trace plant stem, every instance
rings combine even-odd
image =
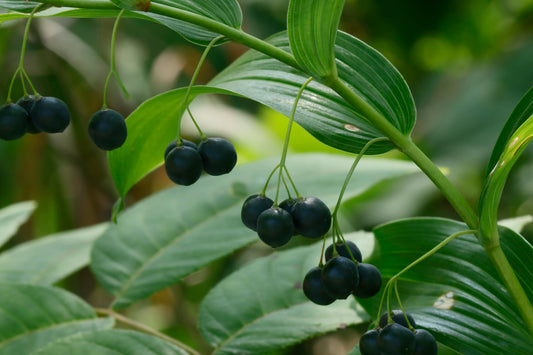
[[[103,109],[107,109],[107,91],[109,83],[111,76],[114,76],[122,90],[126,98],[128,98],[129,94],[116,71],[115,56],[115,50],[116,36],[118,29],[118,25],[120,20],[123,15],[125,10],[121,10],[116,18],[113,28],[112,33],[111,43],[110,58],[110,70],[106,79],[104,87],[103,98]]]
[[[153,335],[173,344],[181,348],[186,351],[192,355],[201,355],[200,353],[185,344],[158,331],[152,328],[148,327],[112,310],[103,308],[94,308],[94,310],[98,315],[109,316],[113,317],[117,321],[121,323],[129,326],[133,328],[149,334]]]

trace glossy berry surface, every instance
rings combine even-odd
[[[377,294],[381,288],[382,282],[382,278],[379,269],[373,265],[364,263],[358,263],[359,279],[359,285],[353,290],[353,295],[360,298],[368,298],[373,296]]]
[[[42,131],[49,133],[54,133],[63,132],[68,126],[70,122],[70,113],[66,104],[60,99],[53,97],[40,97],[35,102],[31,110],[30,115],[35,126]]]
[[[272,247],[278,247],[288,243],[292,236],[294,231],[294,227],[291,215],[283,209],[277,207],[275,208],[269,208],[260,214],[257,221],[257,232],[261,240],[268,245]]]
[[[337,299],[346,299],[358,285],[359,281],[358,266],[351,260],[341,256],[337,256],[328,261],[323,268],[321,276],[324,284],[326,287],[327,292]]]
[[[425,330],[421,329],[414,330],[415,343],[413,355],[437,355],[438,349],[437,343],[435,339],[432,334]]]
[[[377,339],[382,329],[374,329],[368,331],[364,333],[360,340],[359,345],[359,349],[362,355],[381,355],[377,343]]]
[[[91,139],[100,149],[109,151],[118,148],[123,145],[127,137],[127,129],[124,117],[116,111],[109,109],[105,109],[95,113],[91,118],[88,125],[88,132]]]
[[[201,142],[198,147],[198,152],[200,153],[203,163],[204,169],[208,174],[216,176],[229,173],[235,165],[237,161],[237,155],[234,146],[228,141],[222,138],[210,138]]]
[[[351,259],[350,253],[358,262],[362,262],[362,255],[360,250],[355,243],[350,241],[346,241],[346,245],[343,243],[336,243],[335,248],[338,254],[339,255]],[[326,261],[330,260],[333,256],[333,243],[325,250],[325,255]],[[348,248],[346,247],[348,244]],[[349,253],[348,249],[350,250]]]
[[[393,322],[398,324],[404,327],[409,328],[408,324],[402,311],[400,310],[393,310],[391,316]],[[382,329],[383,328],[388,324],[388,320],[387,313],[383,313],[379,321],[379,325]],[[414,319],[410,313],[406,312],[407,317],[409,321],[409,322],[413,328],[416,328],[416,324]]]
[[[309,300],[316,304],[321,305],[328,305],[334,302],[335,298],[330,295],[326,290],[321,277],[322,269],[318,267],[314,267],[307,273],[304,279],[303,284],[303,289],[304,293]]]
[[[0,139],[7,140],[12,140],[17,139],[21,137],[25,134],[27,127],[27,112],[21,107],[15,104],[6,104],[0,108]]]
[[[268,209],[273,205],[273,201],[269,198],[263,195],[259,194],[255,194],[248,197],[243,204],[241,211],[241,219],[245,226],[257,232],[257,221],[260,214]]]
[[[174,183],[187,186],[192,184],[198,180],[203,170],[202,159],[197,151],[188,147],[182,146],[173,149],[167,156],[165,160],[165,169],[168,176]]]
[[[312,238],[319,238],[328,232],[331,224],[331,214],[329,209],[320,199],[313,197],[306,197],[308,198],[299,199],[294,205],[291,211],[297,233],[305,237]]]
[[[27,132],[32,134],[36,134],[41,132],[41,130],[35,126],[31,117],[31,110],[35,102],[35,96],[31,95],[20,98],[17,102],[17,106],[18,105],[25,109],[28,115],[27,122]]]
[[[393,323],[383,328],[377,339],[377,344],[381,355],[387,355],[391,354],[398,355],[404,355],[413,354],[415,343],[415,338],[412,331],[396,323]]]
[[[176,148],[177,146],[177,140],[172,140],[174,141],[170,142],[165,150],[164,155],[165,159],[172,149]],[[182,139],[181,138],[182,145],[188,147],[193,148],[191,149],[197,150],[198,148],[196,144],[188,140]]]

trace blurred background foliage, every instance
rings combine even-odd
[[[449,175],[472,204],[476,205],[488,159],[499,132],[513,108],[533,83],[533,0],[440,0],[431,2],[418,0],[347,0],[340,28],[358,37],[382,52],[403,74],[412,90],[418,107],[418,120],[413,137],[438,164],[449,169]],[[61,97],[69,106],[73,117],[71,126],[61,135],[28,135],[17,141],[0,142],[0,207],[24,200],[38,201],[36,213],[7,247],[53,232],[85,226],[108,220],[112,206],[117,197],[107,168],[106,155],[95,147],[86,134],[88,119],[101,107],[103,86],[108,69],[110,37],[113,19],[37,19],[31,27],[25,68],[41,95]],[[153,95],[187,84],[204,49],[187,42],[170,30],[152,23],[123,18],[120,25],[117,42],[117,69],[132,97],[126,101],[117,85],[112,83],[108,105],[126,115]],[[196,100],[191,107],[206,134],[227,137],[237,145],[240,163],[268,156],[279,156],[287,121],[282,115],[247,100],[232,97],[206,96]],[[130,316],[207,351],[207,347],[196,329],[196,316],[200,300],[219,279],[256,254],[253,246],[190,276],[181,284],[159,293],[127,310]],[[438,192],[424,176],[420,175],[380,186],[344,205],[345,224],[351,229],[366,229],[395,218],[420,215],[456,216]],[[263,39],[286,28],[287,0],[239,0],[244,12],[244,29]],[[533,157],[530,150],[520,161],[507,184],[500,213],[502,218],[533,213],[533,186],[529,182]],[[0,102],[5,101],[11,76],[18,64],[24,21],[11,21],[0,25]],[[231,43],[213,49],[197,83],[205,83],[245,51],[244,47]],[[354,329],[305,343],[285,352],[327,354],[342,353]],[[107,297],[96,285],[89,271],[84,270],[63,284],[95,305],[106,305]],[[164,169],[158,169],[140,182],[129,194],[127,204],[132,204],[155,191],[174,185],[167,179]],[[291,137],[291,150],[339,152],[316,141],[300,128]],[[184,133],[187,139],[197,140],[198,136],[189,120],[184,118]],[[20,87],[15,86],[15,98],[22,95]],[[403,159],[402,154],[392,152],[387,155]]]

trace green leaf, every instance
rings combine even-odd
[[[302,67],[310,74],[326,80],[337,75],[334,46],[341,15],[344,4],[344,0],[291,0],[289,4],[288,15],[288,34],[291,50],[295,58]]]
[[[110,329],[113,325],[113,319],[98,319],[90,306],[74,295],[60,289],[33,285],[13,284],[1,283],[0,288],[0,355],[29,354],[43,347],[56,340],[70,336],[78,333],[103,329]]]
[[[490,158],[486,175],[488,176],[495,166],[506,148],[507,144],[516,130],[531,116],[533,115],[533,86],[528,91],[522,98],[511,114],[502,130],[494,147]]]
[[[180,280],[186,275],[231,252],[257,240],[257,235],[243,226],[240,220],[240,209],[247,195],[260,192],[271,169],[278,164],[277,159],[269,159],[236,167],[232,174],[216,177],[204,176],[193,186],[172,188],[156,194],[139,203],[119,216],[117,225],[112,225],[95,243],[91,257],[91,268],[103,287],[116,297],[114,308],[124,307]],[[288,166],[300,192],[317,196],[330,206],[334,205],[345,176],[352,162],[352,158],[343,156],[319,154],[306,154],[288,157]],[[353,183],[348,187],[346,198],[355,196],[381,181],[417,171],[414,165],[406,162],[381,159],[364,159],[360,164]],[[272,183],[267,193],[271,196],[276,195]]]
[[[479,203],[480,209],[480,234],[484,243],[488,245],[497,243],[498,234],[497,231],[497,223],[498,219],[497,214],[499,204],[505,183],[512,168],[533,137],[533,114],[517,128],[514,131],[505,145],[499,158],[486,180],[482,191]],[[531,106],[533,110],[533,103]]]
[[[439,342],[463,354],[528,354],[533,347],[533,341],[512,299],[505,289],[488,257],[473,235],[464,235],[455,239],[437,252],[408,271],[399,278],[398,287],[404,309],[412,314],[419,328],[428,329]],[[375,255],[370,261],[379,268],[385,281],[397,273],[451,234],[468,229],[465,224],[450,220],[434,218],[417,218],[393,222],[377,227],[374,231],[380,253]],[[509,229],[501,227],[500,231],[502,247],[530,299],[533,299],[533,275],[529,266],[533,256],[533,248],[524,238]],[[373,317],[377,317],[378,305],[380,295],[372,299],[359,301]],[[398,308],[397,303],[393,303],[393,308]]]
[[[153,97],[142,104],[126,119],[128,136],[124,144],[119,148],[109,152],[108,157],[112,178],[120,196],[124,197],[130,188],[145,175],[163,163],[165,149],[170,142],[176,138],[178,125],[181,120],[179,113],[187,88],[182,88]],[[200,87],[194,87],[189,95],[191,100],[196,96],[203,93],[225,93],[223,90]]]
[[[174,345],[153,336],[138,332],[126,330],[103,330],[91,332],[85,332],[57,341],[31,355],[55,355],[59,354],[78,355],[179,355],[187,355],[188,353]]]
[[[0,210],[0,247],[6,243],[17,231],[22,224],[24,224],[31,215],[37,206],[37,204],[33,201],[27,201],[10,205],[1,209]]]
[[[214,354],[262,354],[297,343],[314,336],[370,320],[369,316],[361,309],[353,299],[337,301],[328,306],[319,306],[309,301],[303,293],[301,284],[307,272],[313,267],[318,265],[322,246],[321,241],[312,245],[279,252],[252,262],[229,276],[211,290],[202,303],[199,315],[199,326],[204,337],[215,349]],[[371,233],[360,232],[345,236],[360,245],[363,251],[371,251],[374,239]]]
[[[234,0],[200,0],[196,1],[180,0],[158,0],[152,2],[152,7],[155,5],[173,8],[178,11],[184,11],[199,15],[235,28],[240,29],[242,21],[242,14],[238,2]],[[201,45],[206,45],[220,35],[213,32],[187,22],[150,12],[138,11],[125,11],[124,17],[138,18],[157,22],[175,31],[188,40]],[[113,18],[120,12],[112,2],[108,4],[99,2],[91,9],[53,8],[40,13],[35,17],[63,17],[96,18],[100,17]],[[31,11],[34,6],[29,6],[24,0],[12,1],[0,1],[0,6],[19,11]],[[138,4],[143,9],[149,0],[113,0],[113,2],[123,8],[132,10],[137,8]],[[0,23],[7,20],[26,17],[28,15],[8,13],[9,14],[0,14]]]
[[[354,37],[343,32],[339,32],[336,39],[335,52],[339,77],[353,90],[386,118],[404,134],[409,134],[415,123],[416,113],[413,99],[407,84],[395,68],[376,50]],[[304,92],[299,102],[295,117],[296,122],[322,142],[335,148],[349,152],[358,153],[370,140],[384,136],[366,120],[364,116],[353,108],[342,98],[332,90],[323,84],[313,81]],[[214,78],[208,85],[227,90],[262,103],[288,116],[298,90],[307,79],[307,75],[261,53],[252,50],[242,56]],[[286,33],[280,33],[270,38],[267,42],[289,52],[289,43]],[[384,142],[373,145],[366,154],[380,154],[392,149],[392,144]]]
[[[533,222],[533,216],[529,215],[524,215],[526,216],[521,216],[507,219],[501,220],[497,223],[501,226],[507,227],[508,228],[516,232],[517,233],[521,233],[525,226]]]
[[[88,265],[90,249],[95,239],[102,234],[107,224],[101,224],[95,226],[59,233],[21,244],[0,254],[0,282],[25,283],[31,284],[50,285]]]
[[[150,6],[150,0],[109,0],[113,3],[119,7],[126,10],[133,10],[148,11],[148,10]]]
[[[10,10],[22,12],[31,13],[34,8],[40,4],[39,2],[30,1],[22,0],[0,0],[0,8],[5,8]]]

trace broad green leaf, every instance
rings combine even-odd
[[[84,332],[111,328],[114,322],[111,318],[98,319],[92,308],[76,296],[63,290],[55,288],[31,285],[0,283],[0,355],[30,354],[56,340]]]
[[[428,258],[401,276],[398,283],[399,292],[404,308],[413,315],[418,327],[429,330],[439,342],[454,350],[467,355],[474,354],[528,354],[533,348],[533,341],[518,311],[486,254],[474,235],[464,235],[457,238]],[[456,232],[468,229],[465,224],[450,220],[435,218],[417,218],[397,221],[377,227],[374,231],[380,253],[375,255],[370,261],[379,268],[385,281],[394,275],[450,235]],[[502,227],[500,229],[502,247],[522,284],[529,298],[533,300],[533,275],[529,264],[533,257],[533,248],[524,238],[509,229]],[[359,301],[373,317],[377,317],[378,305],[380,295],[372,299]],[[398,308],[397,302],[392,308]]]
[[[178,125],[181,120],[179,113],[187,88],[182,88],[153,97],[142,104],[126,119],[128,130],[128,136],[123,146],[108,153],[111,174],[115,185],[120,195],[124,197],[131,187],[148,173],[163,163],[165,149],[170,142],[176,138]],[[198,94],[216,92],[223,93],[223,90],[211,89],[203,87],[194,87],[191,92],[191,100]]]
[[[508,228],[516,232],[517,233],[521,233],[524,227],[532,222],[533,222],[533,216],[529,215],[528,215],[517,217],[501,220],[497,223],[501,226],[507,227]]]
[[[326,80],[337,75],[334,46],[341,15],[344,4],[344,0],[291,0],[289,4],[288,15],[288,34],[291,50],[298,63],[310,74]]]
[[[413,98],[405,81],[394,67],[378,52],[363,42],[352,36],[343,32],[338,32],[336,40],[335,52],[339,77],[354,91],[388,120],[404,134],[409,134],[414,126],[416,114]],[[332,90],[323,84],[313,81],[304,92],[299,102],[295,117],[297,122],[320,141],[335,148],[354,153],[358,153],[368,141],[384,135],[367,121],[363,115],[355,110],[342,98]],[[208,85],[228,90],[266,105],[288,116],[298,90],[307,79],[307,75],[261,53],[252,50],[243,55],[212,80]],[[267,40],[271,44],[290,53],[289,42],[286,33],[280,33]],[[366,154],[381,154],[393,148],[390,144],[383,142],[372,146]]]
[[[95,226],[59,233],[21,244],[0,254],[0,282],[25,283],[30,284],[51,285],[67,276],[88,265],[90,249],[95,239],[102,234],[107,224],[101,224]]]
[[[502,192],[508,176],[512,168],[533,137],[533,114],[528,119],[523,122],[519,127],[515,129],[506,144],[498,160],[486,179],[481,195],[479,203],[480,213],[480,234],[484,243],[489,244],[495,244],[498,237],[497,228],[497,214]],[[533,102],[531,106],[533,111]]]
[[[57,341],[31,355],[55,355],[59,354],[78,355],[187,355],[188,353],[174,345],[153,336],[138,332],[126,330],[102,330],[91,332],[85,332]]]
[[[0,247],[8,241],[17,231],[20,226],[26,222],[37,206],[35,202],[31,201],[27,201],[10,205],[1,209],[0,210]]]
[[[533,115],[533,86],[528,91],[522,98],[511,114],[502,130],[494,147],[492,154],[490,158],[486,175],[488,176],[495,166],[506,148],[507,144],[516,130],[531,116]]]
[[[155,194],[124,212],[118,219],[118,224],[110,226],[96,242],[91,255],[91,267],[103,287],[116,297],[114,308],[124,307],[180,280],[188,274],[233,251],[258,240],[257,235],[243,226],[240,220],[240,211],[243,201],[248,195],[260,192],[269,173],[278,162],[275,158],[239,166],[230,174],[216,177],[205,176],[192,186],[171,188]],[[300,193],[317,196],[330,206],[334,205],[346,174],[352,162],[352,157],[321,154],[292,155],[288,159],[288,167]],[[364,159],[359,166],[357,172],[348,188],[346,199],[355,196],[381,181],[417,171],[414,165],[405,162],[381,159]],[[271,196],[275,195],[273,183],[267,193]]]
[[[0,0],[0,8],[5,8],[11,10],[22,12],[26,12],[31,13],[31,12],[36,6],[40,4],[41,3],[33,1],[17,0]]]
[[[306,273],[319,263],[322,243],[318,242],[311,245],[278,252],[250,263],[232,274],[211,290],[202,303],[199,315],[199,325],[204,337],[215,349],[214,354],[262,354],[294,344],[322,333],[333,331],[343,327],[368,321],[369,317],[352,298],[347,300],[335,301],[332,305],[326,306],[316,305],[309,301],[303,293],[301,285]],[[360,232],[345,236],[358,244],[365,251],[372,251],[374,239],[371,233]]]
[[[203,16],[210,19],[234,28],[240,29],[242,20],[241,8],[236,0],[201,0],[197,1],[183,0],[157,0],[151,2],[151,7],[167,8]],[[218,34],[187,22],[179,20],[152,12],[138,11],[126,11],[123,17],[132,17],[150,20],[161,24],[175,31],[192,42],[205,45],[218,36]],[[91,9],[54,8],[41,12],[36,16],[47,17],[51,16],[62,17],[77,17],[84,18],[107,17],[116,17],[119,11],[113,2],[126,9],[138,8],[136,3],[140,3],[139,7],[144,8],[148,0],[115,0],[111,2],[95,2]],[[25,0],[4,1],[0,0],[0,5],[18,11],[24,10],[31,11],[34,6],[29,7]],[[7,20],[25,17],[28,15],[7,13],[9,14],[0,14],[0,23]]]

